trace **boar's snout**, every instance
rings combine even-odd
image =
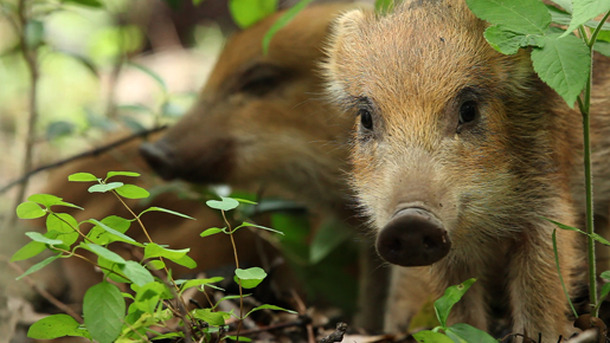
[[[376,248],[380,256],[388,262],[403,266],[422,266],[429,265],[442,259],[449,251],[451,244],[447,232],[438,218],[430,212],[421,208],[406,208],[396,213],[386,226],[379,233],[376,242]]]
[[[166,145],[162,140],[155,143],[143,143],[140,147],[140,152],[149,166],[151,166],[156,173],[164,179],[168,180],[176,178],[174,165],[172,154]]]

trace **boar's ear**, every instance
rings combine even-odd
[[[363,9],[355,9],[347,12],[341,15],[335,20],[333,24],[334,38],[335,41],[340,41],[346,35],[355,32],[363,21],[365,17],[365,13]]]

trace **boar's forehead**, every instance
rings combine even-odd
[[[406,3],[394,13],[382,18],[369,17],[348,39],[344,52],[351,55],[344,67],[345,71],[353,74],[351,85],[356,88],[349,91],[354,95],[365,95],[374,99],[382,110],[390,111],[397,107],[404,108],[424,107],[433,110],[439,110],[462,90],[467,87],[491,87],[498,81],[492,67],[499,55],[488,46],[482,35],[486,25],[474,17],[464,4],[454,1],[450,3],[442,1],[423,2],[417,1],[411,3]]]

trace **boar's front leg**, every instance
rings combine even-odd
[[[564,339],[569,338],[570,328],[568,317],[568,301],[562,289],[557,272],[554,260],[554,254],[550,232],[555,228],[553,224],[546,222],[540,222],[537,227],[533,227],[523,232],[522,239],[515,243],[515,252],[511,259],[508,276],[512,311],[514,333],[523,333],[537,341],[540,334],[543,342],[558,342],[557,333],[561,333]],[[573,281],[572,275],[580,260],[579,255],[576,251],[576,233],[571,231],[557,230],[557,241],[560,265],[563,278],[568,288]],[[569,225],[570,221],[562,221]]]

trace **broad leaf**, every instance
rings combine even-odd
[[[68,176],[68,180],[74,182],[85,182],[98,181],[98,178],[94,175],[90,173],[84,172],[77,172],[79,173],[75,173]]]
[[[541,47],[541,40],[540,36],[536,35],[518,33],[499,26],[492,26],[487,28],[484,35],[489,44],[495,49],[500,52],[508,55],[518,53],[519,48],[529,46],[531,45]]]
[[[150,258],[159,257],[166,258],[178,264],[186,267],[192,269],[196,267],[197,265],[195,261],[186,254],[191,250],[189,248],[183,249],[171,249],[163,247],[155,243],[150,243],[145,246],[144,258]]]
[[[452,339],[441,333],[436,332],[428,330],[424,330],[413,334],[413,337],[420,343],[456,343]]]
[[[259,267],[254,267],[246,269],[236,268],[235,273],[236,283],[238,278],[241,282],[241,286],[246,289],[254,288],[260,284],[264,279],[267,275],[263,269]]]
[[[106,176],[105,181],[115,176],[138,177],[141,175],[141,174],[137,172],[127,171],[109,171]]]
[[[551,21],[551,16],[543,3],[538,0],[467,0],[468,6],[476,16],[493,24],[502,26],[506,29],[515,32],[526,34],[544,34]]]
[[[221,197],[221,200],[210,200],[206,201],[206,205],[209,207],[217,210],[228,211],[232,210],[238,207],[239,203],[237,200],[231,198],[225,197]]]
[[[275,12],[278,6],[278,0],[229,0],[229,9],[232,16],[237,25],[242,29],[251,26],[262,19]]]
[[[231,316],[227,313],[221,312],[213,312],[212,309],[205,308],[203,309],[194,309],[191,313],[194,317],[207,323],[214,326],[221,326],[225,324],[225,319],[227,319]]]
[[[126,310],[126,306],[125,301],[118,287],[108,282],[102,282],[89,288],[85,294],[83,301],[83,313],[85,324],[90,333],[92,338],[100,343],[110,343],[114,342],[121,332]]]
[[[441,325],[441,326],[446,327],[446,322],[452,307],[459,301],[476,280],[477,279],[471,278],[458,285],[451,286],[446,289],[444,294],[442,297],[435,301],[434,306],[435,311]]]
[[[578,1],[573,1],[573,6],[572,19],[568,28],[563,35],[565,36],[569,34],[580,26],[586,23],[590,20],[601,14],[605,14],[606,12],[610,11],[610,1],[604,0],[580,0]]]
[[[476,328],[470,325],[462,323],[458,323],[453,325],[446,330],[446,334],[454,340],[459,339],[465,342],[491,343],[495,343],[499,342],[486,332]]]
[[[531,57],[534,69],[541,79],[557,92],[566,102],[572,108],[577,98],[584,88],[588,79],[590,64],[581,62],[590,60],[590,54],[586,45],[578,38],[572,35],[561,38],[559,34],[551,34],[544,37],[544,44],[543,48],[534,48],[531,53]]]
[[[42,217],[48,213],[44,209],[40,207],[40,205],[34,202],[30,201],[26,201],[18,205],[16,209],[16,213],[19,218],[24,219],[34,219]]]
[[[106,248],[96,244],[81,242],[79,246],[94,253],[100,257],[102,257],[107,260],[115,263],[123,265],[126,263],[125,259],[116,253]]]
[[[221,232],[225,232],[226,228],[226,227],[224,228],[209,228],[203,231],[200,235],[202,237],[207,237]]]
[[[129,278],[133,283],[139,286],[142,286],[154,281],[154,279],[150,271],[136,261],[129,260],[125,264],[120,266],[119,268],[123,274]]]
[[[118,188],[123,186],[124,184],[121,182],[109,182],[111,183],[103,184],[99,184],[93,185],[87,189],[91,193],[97,192],[104,193]]]
[[[41,319],[36,322],[29,327],[27,335],[29,338],[38,339],[53,339],[67,336],[90,337],[87,331],[81,328],[79,323],[75,319],[68,315],[64,314],[54,314]]]
[[[123,186],[116,188],[116,192],[121,196],[128,199],[142,199],[147,198],[151,195],[147,190],[139,186],[131,184],[124,184]]]

